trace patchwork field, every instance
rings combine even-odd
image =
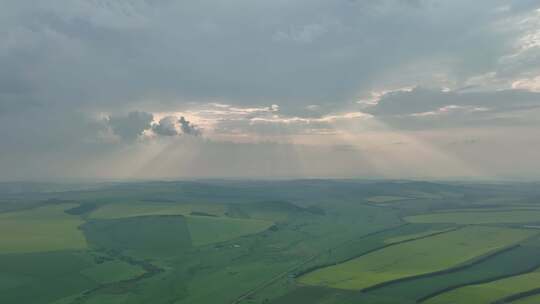
[[[406,217],[405,220],[412,223],[443,223],[466,224],[485,224],[508,223],[535,223],[540,222],[540,211],[532,210],[508,210],[506,211],[497,211],[475,212],[448,212],[434,213],[414,216]]]
[[[78,228],[83,222],[80,218],[66,214],[64,211],[76,205],[66,204],[59,205],[52,205],[21,211],[17,211],[0,214],[0,254],[5,253],[24,253],[50,251],[72,249],[84,249],[87,245],[83,234]]]
[[[415,241],[404,243],[386,248],[335,266],[325,268],[306,274],[299,279],[302,284],[324,286],[341,289],[360,290],[384,282],[443,270],[460,264],[485,254],[512,244],[533,235],[533,233],[525,230],[485,227],[467,227],[462,229]]]
[[[462,185],[421,182],[300,180],[296,181],[232,181],[115,183],[86,187],[82,190],[53,191],[0,195],[0,303],[37,304],[300,304],[343,304],[490,303],[503,297],[519,295],[519,303],[537,303],[538,297],[520,292],[538,288],[540,261],[540,202],[540,187],[533,185]]]

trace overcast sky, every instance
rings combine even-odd
[[[424,0],[279,0],[265,1],[243,0],[59,0],[37,1],[3,0],[0,12],[0,180],[33,180],[83,178],[145,179],[221,177],[243,178],[316,177],[495,179],[540,180],[540,1],[536,0]]]

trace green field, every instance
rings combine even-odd
[[[95,281],[83,275],[81,272],[94,266],[92,258],[88,255],[82,253],[70,252],[50,252],[48,253],[6,254],[0,256],[0,276],[3,282],[3,289],[0,293],[0,303],[49,303],[55,300],[60,299],[73,294],[77,294],[83,291],[98,286]]]
[[[502,277],[506,277],[513,276],[532,271],[540,266],[540,256],[538,253],[540,242],[537,236],[522,242],[517,246],[513,246],[506,250],[500,251],[495,255],[479,260],[475,263],[467,267],[462,268],[457,271],[421,277],[401,282],[397,284],[391,284],[369,292],[368,295],[377,298],[388,297],[401,301],[408,300],[414,303],[420,299],[433,297],[439,295],[448,288],[455,289],[480,282],[494,281]],[[357,299],[357,302],[365,299]]]
[[[83,234],[78,228],[83,222],[80,218],[66,214],[64,210],[71,208],[76,205],[64,204],[59,205],[51,205],[28,210],[12,212],[0,214],[0,254],[5,253],[23,253],[49,251],[72,249],[84,249],[87,245]]]
[[[458,265],[474,258],[512,244],[533,235],[533,233],[525,230],[485,227],[468,227],[462,229],[415,241],[405,243],[383,249],[338,265],[325,268],[312,272],[299,278],[302,284],[324,286],[342,289],[360,290],[383,282],[443,270],[450,267]]]
[[[536,271],[531,273],[526,274],[495,281],[483,284],[467,286],[441,295],[425,302],[427,304],[446,304],[472,302],[479,304],[489,304],[510,295],[538,288],[540,288],[540,272]]]
[[[536,295],[528,297],[522,299],[511,302],[513,304],[536,304],[540,303],[540,295]]]
[[[172,256],[191,248],[191,242],[190,233],[183,216],[141,216],[141,217],[125,218],[110,220],[102,220],[92,221],[82,226],[89,243],[96,249],[111,249],[140,256],[149,257]]]
[[[214,204],[183,204],[151,202],[142,202],[134,201],[132,202],[125,202],[108,204],[99,208],[91,213],[89,217],[96,219],[108,219],[123,218],[139,216],[162,215],[188,215],[194,212],[198,212],[217,216],[221,216],[226,212],[226,208],[224,205]]]
[[[384,240],[384,243],[389,244],[401,242],[413,239],[426,237],[430,235],[435,234],[443,233],[447,231],[455,229],[456,228],[445,228],[443,229],[432,229],[424,231],[417,233],[407,234],[398,236],[390,237]]]
[[[139,267],[133,266],[125,262],[117,261],[109,261],[96,265],[93,267],[81,271],[81,274],[85,276],[94,281],[101,283],[109,283],[113,282],[126,280],[131,279],[144,274],[144,270]]]
[[[522,210],[509,210],[507,211],[497,211],[475,212],[452,212],[434,213],[414,216],[406,217],[405,220],[414,223],[443,223],[466,224],[485,224],[508,223],[533,223],[540,222],[540,211]]]
[[[265,230],[274,224],[272,222],[263,220],[247,219],[223,218],[196,216],[188,216],[186,219],[193,245],[197,246],[202,245],[230,240],[242,236],[257,233]]]

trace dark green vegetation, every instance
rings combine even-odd
[[[450,184],[404,181],[301,180],[297,181],[240,182],[226,181],[130,183],[90,185],[19,184],[0,184],[0,303],[44,304],[189,303],[343,304],[354,303],[536,303],[540,294],[540,186],[535,184]]]

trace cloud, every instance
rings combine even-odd
[[[189,121],[182,115],[178,120],[177,116],[170,115],[164,117],[160,119],[158,123],[154,123],[152,126],[152,130],[154,134],[162,136],[172,136],[183,135],[200,136],[202,133],[201,129]]]
[[[467,109],[473,111],[478,110],[511,111],[534,107],[540,107],[540,93],[516,89],[496,91],[480,91],[476,92],[460,91],[447,91],[418,87],[408,91],[399,91],[389,92],[380,97],[375,105],[365,110],[367,112],[378,116],[438,113],[443,114],[452,110],[461,109]]]
[[[379,120],[393,127],[411,129],[435,129],[439,128],[472,126],[483,127],[521,126],[525,125],[540,126],[540,120],[537,116],[540,112],[540,93],[516,89],[512,89],[496,91],[440,90],[417,87],[411,90],[400,90],[388,92],[379,97],[373,104],[361,110],[374,115],[375,119]]]
[[[108,119],[108,123],[115,134],[128,141],[132,141],[136,139],[146,130],[152,128],[151,123],[153,120],[153,115],[149,113],[137,111],[132,111],[134,112],[130,112],[125,116],[110,116]]]
[[[310,104],[343,103],[355,99],[361,91],[369,90],[383,82],[402,84],[433,81],[433,74],[442,75],[437,82],[465,83],[468,78],[496,70],[501,58],[514,52],[513,45],[523,38],[523,31],[531,32],[536,26],[532,21],[526,30],[518,26],[519,21],[532,14],[533,4],[519,5],[520,1],[484,0],[471,3],[465,0],[428,2],[395,0],[377,1],[334,1],[314,0],[258,2],[240,1],[232,5],[217,5],[215,1],[203,0],[194,2],[111,0],[75,2],[57,0],[30,6],[20,1],[7,0],[0,18],[2,46],[0,64],[3,68],[0,74],[20,76],[20,86],[33,93],[23,99],[36,98],[42,103],[55,103],[73,107],[83,105],[106,107],[119,107],[143,100],[157,100],[174,104],[193,100],[207,102],[218,99],[225,103],[248,106],[279,102],[284,111],[292,111]],[[511,9],[497,13],[491,8],[509,4]],[[504,20],[512,26],[499,27]],[[518,63],[509,63],[507,71]],[[422,68],[408,70],[409,65]],[[519,70],[527,69],[527,65],[520,65]]]
[[[194,125],[188,121],[182,116],[178,121],[180,124],[180,128],[183,134],[195,136],[199,136],[201,134],[201,130],[199,129]]]
[[[517,128],[538,129],[540,117],[538,106],[538,78],[540,74],[540,6],[536,0],[421,1],[414,0],[350,1],[304,0],[240,1],[224,4],[219,1],[121,0],[79,1],[54,0],[31,3],[27,1],[5,0],[0,11],[0,148],[0,178],[19,172],[21,177],[32,177],[35,170],[58,172],[93,158],[113,159],[118,171],[127,172],[138,159],[131,163],[121,157],[129,153],[156,154],[154,147],[160,143],[179,143],[178,149],[189,149],[188,141],[244,141],[248,152],[240,154],[230,142],[230,159],[260,152],[256,142],[315,139],[311,143],[321,145],[343,138],[365,142],[361,135],[368,133],[384,142],[385,136],[378,133],[390,129],[396,132],[434,131],[448,137],[447,128],[465,127],[481,133],[503,127],[507,133],[495,132],[501,143]],[[480,133],[478,151],[489,151]],[[214,145],[200,145],[192,149],[213,149]],[[367,96],[368,100],[361,105],[355,102]],[[316,154],[328,159],[334,156],[325,153]],[[203,129],[205,136],[175,136],[171,135],[200,135]],[[400,93],[392,88],[406,88]],[[531,138],[536,133],[525,131]],[[539,159],[531,155],[531,163]],[[244,174],[250,169],[239,168]]]
[[[178,130],[177,132],[176,124],[177,118],[173,116],[167,116],[159,120],[159,122],[152,125],[152,130],[155,134],[165,136],[174,136],[178,135]]]

